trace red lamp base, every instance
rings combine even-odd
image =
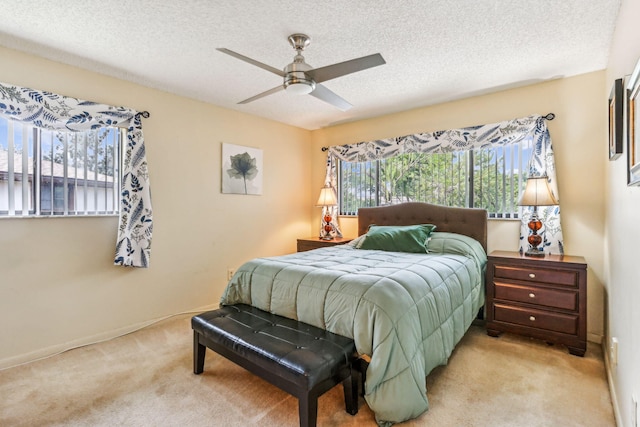
[[[332,217],[332,216],[328,214],[323,217],[323,219],[325,224],[324,227],[324,235],[321,240],[333,240],[334,238],[331,234],[332,229],[333,231],[333,226],[331,225]]]
[[[537,257],[544,257],[545,255],[544,251],[537,250],[539,246],[542,242],[542,237],[536,233],[542,228],[542,223],[539,219],[535,210],[527,227],[531,230],[531,234],[527,238],[529,245],[529,249],[525,252],[524,256]]]

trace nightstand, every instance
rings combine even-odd
[[[310,238],[297,239],[297,251],[299,252],[306,251],[323,247],[333,246],[347,243],[354,239],[350,238],[335,238],[331,240],[323,240],[318,237],[308,237]]]
[[[587,299],[586,290],[587,265],[583,257],[563,255],[547,255],[542,258],[527,257],[517,252],[495,251],[488,255],[486,286],[487,333],[491,336],[497,337],[503,332],[510,332],[528,336],[552,343],[565,344],[572,355],[583,356],[586,350],[586,309]]]

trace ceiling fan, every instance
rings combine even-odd
[[[283,77],[283,84],[242,101],[237,104],[245,104],[282,90],[296,94],[309,94],[344,111],[350,109],[352,105],[320,83],[352,73],[385,64],[383,57],[378,53],[315,69],[305,62],[302,52],[310,43],[310,37],[304,34],[297,33],[289,36],[288,41],[297,52],[292,63],[288,64],[283,70],[275,68],[225,48],[218,48],[217,50]]]

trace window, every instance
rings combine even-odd
[[[0,117],[0,217],[29,216],[54,216],[105,215],[118,214],[121,165],[121,149],[125,131],[121,129],[110,127],[81,132],[49,131]]]
[[[487,209],[490,218],[518,218],[518,198],[524,188],[526,177],[525,171],[531,156],[532,139],[529,138],[519,143],[467,151],[434,154],[428,153],[412,153],[381,160],[355,163],[340,161],[338,168],[338,187],[340,210],[340,215],[357,215],[357,208],[417,201],[456,207],[473,207]]]

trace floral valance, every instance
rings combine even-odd
[[[328,153],[325,183],[337,188],[337,160],[349,162],[364,162],[383,159],[409,153],[444,153],[486,148],[516,143],[527,138],[533,138],[533,152],[528,168],[528,176],[541,176],[546,174],[555,197],[559,199],[552,144],[545,117],[538,115],[531,116],[490,124],[426,133],[422,133],[345,145],[328,147]],[[539,233],[543,236],[545,252],[563,253],[563,239],[560,224],[560,206],[538,207],[538,211],[546,227]],[[533,207],[522,207],[520,239],[520,250],[526,250],[528,230],[527,226]],[[333,225],[335,235],[341,235],[337,220]],[[330,211],[333,218],[337,218],[337,208],[324,208]]]
[[[341,160],[351,162],[363,162],[388,158],[403,154],[419,152],[428,153],[441,153],[461,151],[515,143],[531,135],[536,131],[543,132],[546,128],[546,123],[541,116],[535,115],[497,123],[449,130],[415,134],[385,139],[357,143],[349,145],[333,146],[328,148],[329,155]]]
[[[0,114],[4,117],[49,130],[82,131],[110,126],[127,128],[128,143],[125,149],[125,154],[121,189],[120,214],[115,258],[113,262],[117,265],[140,267],[147,267],[149,262],[152,230],[152,212],[150,188],[141,119],[142,113],[132,109],[107,105],[0,82]]]

